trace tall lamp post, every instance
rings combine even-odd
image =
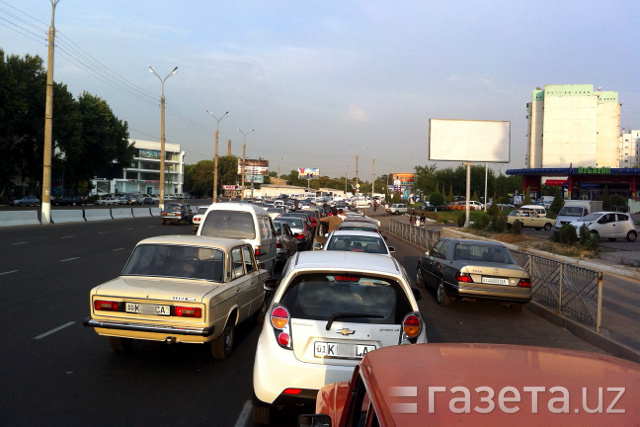
[[[353,144],[349,143],[350,146],[354,149],[355,153],[355,170],[356,190],[356,194],[358,191],[359,184],[358,179],[358,152],[356,148]]]
[[[373,200],[373,198],[375,191],[375,154],[374,156],[372,151],[372,171],[371,190],[371,196]],[[370,147],[367,147],[366,146],[367,150],[373,151],[369,149],[371,148]]]
[[[52,9],[48,37],[48,51],[45,108],[45,129],[44,140],[43,163],[42,196],[41,224],[51,224],[50,211],[51,187],[52,142],[53,108],[53,76],[55,31],[54,22],[55,8],[59,0],[51,0]]]
[[[149,65],[149,71],[157,77],[161,83],[161,142],[160,165],[160,174],[159,197],[159,205],[160,209],[164,209],[164,195],[165,173],[165,107],[164,84],[168,78],[176,73],[178,68],[177,66],[163,79],[157,74],[153,68]]]
[[[243,156],[241,172],[242,175],[241,180],[241,200],[244,200],[244,190],[245,170],[245,164],[246,142],[246,135],[252,132],[254,132],[254,128],[247,131],[246,132],[239,129],[237,129],[237,131],[243,134]]]
[[[212,113],[208,110],[206,110],[216,121],[215,143],[214,162],[214,171],[213,194],[213,203],[217,203],[218,193],[217,189],[218,181],[218,148],[219,126],[219,122],[230,114],[229,112],[225,112],[219,119]]]

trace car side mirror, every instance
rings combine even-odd
[[[423,253],[427,256],[431,256],[432,254],[431,255],[431,250],[427,250]]]
[[[279,286],[280,282],[278,279],[267,279],[263,287],[266,292],[275,292]]]
[[[298,417],[298,427],[332,427],[331,417],[326,414],[303,414]]]
[[[395,248],[392,246],[388,246],[388,249],[390,253],[394,253],[395,252]]]
[[[323,244],[318,242],[314,243],[313,242],[312,249],[317,250],[321,250],[323,248]]]
[[[421,291],[417,288],[411,288],[415,299],[417,301],[421,300]]]

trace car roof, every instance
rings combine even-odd
[[[566,414],[564,422],[558,419],[558,414],[543,410],[537,413],[532,410],[532,396],[525,398],[523,390],[532,386],[545,387],[537,406],[546,409],[549,390],[556,385],[566,389],[572,402],[582,398],[583,388],[595,396],[607,383],[627,389],[615,406],[627,410],[623,416],[633,420],[640,419],[640,407],[635,403],[639,400],[640,380],[640,365],[608,355],[575,350],[499,344],[449,343],[430,343],[384,347],[366,354],[360,365],[360,372],[373,396],[377,397],[376,408],[380,418],[398,425],[422,425],[427,415],[430,425],[446,425],[461,421],[473,425],[493,425],[506,421],[522,424],[576,424],[573,417],[580,418],[584,424],[591,424],[598,415],[576,410]],[[522,399],[515,403],[521,410],[516,414],[505,413],[497,408],[487,413],[453,414],[449,407],[451,389],[455,386],[466,387],[473,395],[477,386],[487,387],[494,391],[496,398],[503,389],[511,387],[523,393]],[[434,385],[442,386],[447,393],[436,393],[433,411],[426,412],[427,391]],[[411,413],[393,410],[395,405],[408,402],[419,402],[420,411]],[[415,388],[419,394],[410,399],[394,392],[398,386]],[[627,419],[623,418],[614,423],[624,424]]]
[[[141,240],[138,244],[154,244],[177,245],[199,246],[216,247],[224,250],[248,243],[244,240],[194,235],[165,235],[161,236],[155,236]]]
[[[258,215],[268,215],[265,209],[259,206],[248,203],[219,202],[221,203],[215,203],[210,206],[208,210],[217,210],[238,211],[245,212],[250,211],[254,211]]]
[[[475,240],[471,239],[448,238],[443,238],[439,240],[445,240],[449,241],[453,243],[459,243],[476,245],[497,246],[501,247],[505,247],[502,243],[498,242],[490,241]]]
[[[359,230],[350,230],[338,229],[333,231],[332,235],[335,236],[346,236],[344,235],[353,236],[374,237],[379,238],[383,238],[379,233],[375,231]]]
[[[397,275],[401,274],[401,270],[395,258],[381,255],[363,252],[341,251],[304,251],[296,253],[295,258],[291,260],[293,266],[296,270],[305,269],[316,270],[320,269],[333,271],[340,270],[351,270],[365,273],[379,273]]]

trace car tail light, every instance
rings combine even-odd
[[[302,389],[296,388],[288,388],[283,391],[283,394],[294,395],[299,395],[302,391]]]
[[[290,315],[286,308],[282,306],[276,306],[272,311],[270,317],[271,324],[273,327],[277,342],[283,348],[288,349],[292,349],[291,338],[289,331],[289,325]]]
[[[473,283],[473,279],[471,277],[469,273],[457,273],[455,277],[455,280],[458,282],[462,282]]]
[[[256,245],[255,250],[255,257],[259,257],[260,255],[261,248],[260,245]]]
[[[336,281],[346,281],[355,282],[359,281],[359,278],[356,276],[342,276],[336,275],[334,277]]]
[[[530,279],[525,278],[521,278],[517,285],[518,287],[531,288],[531,283]]]
[[[202,317],[202,311],[200,307],[190,307],[176,306],[174,311],[175,315],[175,316],[186,317],[191,317],[198,318]]]
[[[299,233],[295,235],[296,239],[301,240],[305,238],[305,237],[303,233]]]
[[[279,249],[283,248],[282,247],[281,241],[277,241],[276,247]]]
[[[415,314],[411,313],[406,315],[402,323],[403,331],[407,338],[412,339],[417,338],[421,331],[422,327],[422,322],[419,316]]]
[[[97,312],[97,310],[108,311],[121,311],[120,308],[120,302],[116,301],[102,300],[94,300],[94,308]]]

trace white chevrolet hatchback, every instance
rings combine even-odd
[[[273,296],[258,343],[254,365],[253,382],[254,386],[253,421],[257,424],[268,424],[275,410],[313,410],[318,390],[327,383],[349,380],[356,365],[366,353],[383,347],[427,342],[426,329],[416,301],[420,296],[419,290],[411,287],[411,283],[404,270],[393,257],[360,252],[334,251],[304,251],[293,255],[284,268],[281,281]]]

